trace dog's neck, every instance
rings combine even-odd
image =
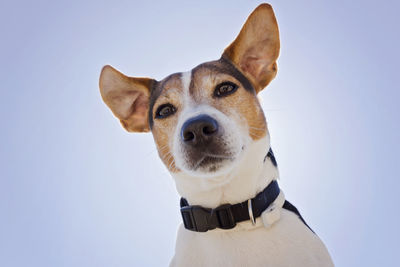
[[[254,197],[257,193],[261,191],[273,180],[278,179],[279,175],[278,170],[272,163],[270,158],[266,156],[270,148],[270,144],[269,135],[259,140],[251,142],[245,151],[237,167],[227,174],[221,176],[209,178],[194,177],[181,172],[173,174],[176,184],[177,190],[182,197],[186,198],[190,205],[200,205],[209,208],[214,208],[225,203],[235,204]]]

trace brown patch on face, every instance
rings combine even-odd
[[[152,95],[153,99],[152,98],[153,103],[150,116],[152,116],[153,120],[152,131],[158,152],[159,156],[170,172],[178,172],[179,170],[175,165],[175,160],[171,152],[173,136],[178,120],[178,115],[182,108],[182,98],[183,88],[181,80],[181,74],[177,73],[166,78],[159,83],[158,87],[154,89],[157,93]],[[165,118],[159,119],[155,118],[157,109],[162,104],[172,104],[176,109],[175,114]]]
[[[192,72],[192,80],[190,86],[190,94],[195,102],[199,104],[207,104],[217,109],[232,119],[239,118],[240,123],[247,123],[250,137],[254,140],[260,139],[268,133],[265,117],[254,89],[249,88],[250,84],[243,79],[247,79],[221,59],[220,61],[209,62],[196,67]],[[224,82],[231,82],[238,86],[237,90],[232,94],[220,97],[216,97],[214,93],[216,86]]]

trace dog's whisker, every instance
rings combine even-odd
[[[167,145],[165,145],[157,149],[160,151],[161,152],[162,152],[168,149],[170,147]]]
[[[167,165],[168,163],[168,169],[175,169],[175,167],[173,166],[175,163],[175,159],[173,157],[172,153],[170,152],[166,154],[168,156],[164,157],[164,159],[166,163]]]
[[[250,136],[253,138],[260,138],[264,137],[264,135],[260,135],[252,133],[250,133]]]
[[[172,158],[173,158],[172,152],[171,154],[170,152],[166,154],[164,158],[166,162],[167,161],[168,161]]]
[[[171,155],[171,153],[169,152],[167,153],[162,155],[161,158],[165,160],[167,160]]]
[[[266,130],[267,129],[255,128],[249,128],[249,131],[252,132],[257,132],[257,133],[261,132],[265,132]]]
[[[176,171],[175,162],[174,158],[169,165],[168,169],[170,169],[174,171]]]
[[[261,131],[265,131],[267,129],[265,128],[251,127],[250,125],[249,129],[252,129]]]
[[[258,130],[259,131],[253,130],[255,131],[250,131],[250,134],[260,135],[260,131]]]

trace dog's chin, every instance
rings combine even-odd
[[[210,177],[219,176],[229,172],[233,167],[235,160],[235,158],[219,158],[210,156],[206,156],[193,168],[185,170],[189,173],[194,176],[201,177]]]
[[[199,159],[195,162],[190,161],[183,165],[185,166],[180,167],[181,170],[189,175],[194,177],[205,178],[209,178],[220,177],[225,175],[231,172],[234,167],[236,166],[241,153],[238,153],[238,155],[231,156],[209,155],[205,155]]]

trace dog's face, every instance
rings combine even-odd
[[[254,89],[245,76],[240,72],[227,60],[221,60],[202,64],[188,72],[174,74],[166,78],[155,86],[151,99],[149,116],[150,120],[150,126],[162,160],[171,172],[183,171],[195,176],[217,175],[229,170],[233,166],[251,139],[258,139],[266,134],[266,125],[263,113],[258,102]]]
[[[271,7],[263,3],[249,17],[235,41],[226,49],[219,60],[201,64],[188,72],[173,74],[160,81],[146,78],[134,78],[125,76],[109,66],[103,68],[100,79],[101,94],[105,102],[120,120],[124,128],[132,132],[146,132],[151,130],[160,156],[171,173],[183,172],[192,176],[207,177],[218,176],[228,172],[237,165],[249,144],[267,135],[268,131],[264,115],[256,95],[275,77],[277,71],[276,60],[279,53],[279,37],[277,23]]]

